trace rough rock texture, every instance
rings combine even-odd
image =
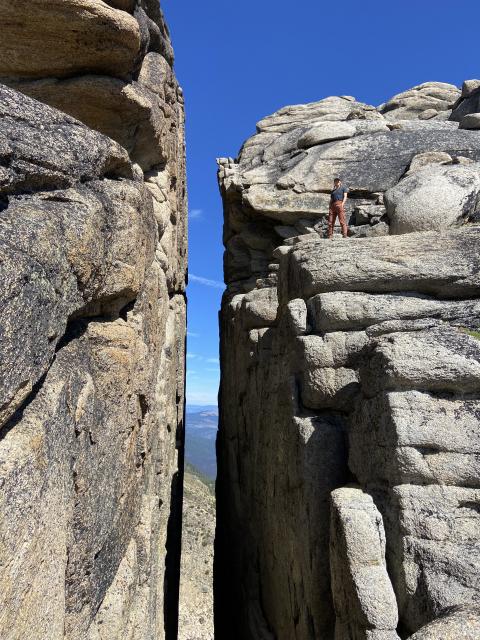
[[[395,98],[377,109],[347,96],[285,108],[257,123],[257,134],[245,142],[237,159],[219,159],[219,182],[224,204],[225,279],[227,284],[221,311],[221,381],[215,575],[216,629],[220,637],[254,640],[385,640],[438,629],[440,625],[475,625],[472,607],[479,597],[479,437],[480,351],[477,331],[480,326],[480,228],[478,224],[480,131],[458,129],[458,121],[446,121],[455,102],[462,105],[458,88],[429,82]],[[325,241],[325,224],[332,178],[339,175],[351,190],[347,208],[351,238]],[[427,110],[436,108],[437,116],[426,119]]]
[[[472,113],[466,115],[461,119],[460,124],[460,129],[476,130],[480,129],[480,113]]]
[[[186,245],[183,102],[171,68],[171,51],[160,10],[152,1],[134,9],[132,2],[0,2],[4,36],[0,45],[0,75],[5,82],[77,116],[88,125],[5,86],[0,86],[0,231],[1,259],[0,452],[0,636],[6,640],[104,640],[176,638],[183,459],[183,418]],[[117,118],[105,126],[109,87],[120,87],[125,99],[115,105]],[[37,89],[59,85],[61,96],[57,100]],[[148,92],[143,93],[141,76],[148,79]]]
[[[445,613],[433,622],[428,624],[410,638],[410,640],[477,640],[480,636],[480,611],[478,607],[459,606],[447,609]]]
[[[330,550],[330,557],[332,580],[332,591],[336,615],[335,640],[355,638],[364,639],[377,637],[386,640],[400,640],[395,631],[398,623],[398,614],[394,591],[387,572],[385,560],[385,535],[382,518],[375,506],[371,497],[356,487],[346,487],[332,491]]]
[[[424,119],[426,120],[437,117],[441,117],[452,108],[460,97],[461,93],[459,89],[453,85],[445,83],[435,82],[427,82],[401,93],[396,95],[383,105],[378,108],[388,119],[393,121],[413,119]]]
[[[387,215],[390,222],[390,233],[399,234],[430,229],[440,230],[452,226],[459,226],[466,220],[475,216],[480,209],[480,163],[473,163],[468,165],[441,166],[435,165],[419,169],[386,192],[385,197]]]
[[[474,80],[472,81],[467,81],[461,95],[455,104],[450,117],[451,120],[459,122],[466,116],[470,114],[476,114],[480,112],[480,84],[478,80]]]
[[[185,472],[184,492],[181,579],[179,609],[179,640],[214,640],[213,620],[213,554],[215,530],[215,500],[213,486],[207,486],[207,481],[187,465]]]

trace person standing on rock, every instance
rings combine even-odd
[[[348,234],[348,228],[345,216],[345,205],[348,195],[348,189],[342,185],[340,178],[335,178],[334,183],[334,188],[331,193],[328,221],[328,239],[333,239],[334,226],[337,218],[338,217],[342,232],[343,237],[346,238]]]

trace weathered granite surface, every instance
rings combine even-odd
[[[385,560],[385,535],[382,518],[369,495],[353,485],[332,491],[330,539],[330,556],[333,598],[336,616],[335,638],[348,640],[353,637],[358,639],[379,638],[395,640],[400,639],[395,630],[398,624],[398,610],[392,585],[387,572]]]
[[[186,240],[183,97],[173,74],[171,46],[160,9],[155,2],[61,0],[57,2],[0,2],[3,36],[0,43],[0,76],[5,84],[0,86],[0,230],[2,291],[0,297],[0,636],[6,640],[99,640],[176,638],[183,464],[183,437]]]
[[[421,629],[412,636],[410,640],[476,640],[480,635],[480,619],[478,607],[463,606],[449,608],[438,618]]]
[[[460,116],[476,111],[478,83],[469,80],[463,90],[441,83],[427,83],[398,95],[377,109],[348,96],[327,98],[316,103],[287,107],[257,123],[257,133],[245,142],[237,158],[219,159],[219,182],[224,205],[225,278],[227,285],[221,312],[221,379],[215,575],[216,629],[219,636],[245,640],[389,640],[393,638],[471,638],[478,623],[480,519],[479,411],[480,383],[480,279],[478,214],[480,209],[480,131],[458,126]],[[351,190],[347,208],[351,238],[325,240],[330,187],[338,174]]]

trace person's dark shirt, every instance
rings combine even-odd
[[[343,201],[344,197],[345,194],[348,193],[348,189],[342,185],[340,185],[340,186],[332,190],[331,195],[331,202],[339,201]]]

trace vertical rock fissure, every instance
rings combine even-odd
[[[178,635],[179,598],[180,580],[181,537],[182,525],[183,485],[184,472],[182,463],[180,470],[172,477],[171,502],[173,506],[170,511],[168,522],[166,544],[165,571],[165,601],[164,614],[165,636],[166,640],[176,640]]]

